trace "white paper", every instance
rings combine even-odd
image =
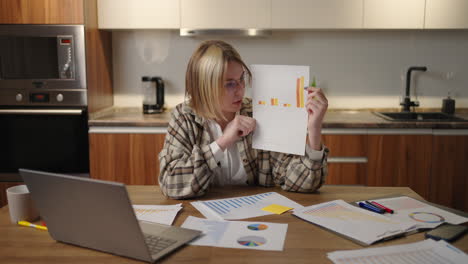
[[[284,243],[288,225],[284,224],[261,222],[229,221],[222,221],[203,219],[189,216],[181,227],[203,231],[203,236],[189,243],[193,245],[210,246],[230,248],[261,250],[268,250],[283,251]]]
[[[311,222],[352,238],[368,245],[379,240],[406,232],[414,224],[406,222],[395,221],[383,216],[351,205],[342,200],[336,200],[311,206],[305,207],[299,210],[294,210],[294,215]]]
[[[328,258],[336,264],[373,263],[411,264],[429,264],[433,263],[442,264],[464,264],[468,263],[468,256],[462,251],[442,240],[437,242],[429,239],[419,242],[393,246],[370,248],[357,250],[337,251],[328,253]]]
[[[273,65],[251,65],[252,76],[253,117],[256,121],[256,128],[253,135],[252,142],[253,148],[300,155],[304,155],[307,129],[307,121],[308,117],[305,105],[307,93],[304,89],[309,83],[309,66]],[[274,98],[278,101],[273,103]]]
[[[169,225],[173,225],[172,224],[177,214],[182,208],[182,204],[181,203],[174,205],[133,205],[133,206],[137,219],[141,221],[144,221]]]
[[[273,213],[261,210],[263,208],[272,204],[280,205],[297,209],[302,208],[303,206],[275,192],[268,192],[255,195],[230,198],[213,200],[192,202],[191,204],[203,214],[207,219],[218,220],[235,220],[267,215],[273,214]]]
[[[460,216],[419,201],[415,199],[405,196],[390,198],[373,200],[395,211],[391,214],[386,213],[385,216],[395,221],[405,221],[413,223],[414,227],[411,229],[428,228],[433,228],[445,222],[453,224],[460,224],[468,221],[468,218]]]

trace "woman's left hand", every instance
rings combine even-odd
[[[306,104],[306,109],[308,113],[308,122],[309,144],[312,149],[320,150],[321,144],[320,140],[321,134],[322,122],[328,107],[328,101],[326,97],[321,89],[316,87],[308,87],[308,92]]]

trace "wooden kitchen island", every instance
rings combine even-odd
[[[282,252],[274,251],[247,250],[188,245],[174,252],[160,261],[164,263],[269,263],[332,263],[326,256],[328,252],[339,250],[360,249],[364,247],[298,218],[288,212],[281,215],[271,215],[247,219],[245,221],[256,221],[282,223],[288,223],[288,228],[284,248]],[[57,242],[51,238],[47,232],[31,228],[19,226],[11,223],[9,218],[8,207],[0,208],[0,263],[16,264],[21,263],[143,263],[135,260]],[[419,199],[423,199],[408,187],[381,187],[335,186],[329,185],[321,188],[319,192],[311,194],[305,194],[286,192],[279,188],[247,187],[232,187],[212,190],[199,200],[223,198],[256,194],[266,192],[275,191],[305,206],[316,204],[337,199],[342,199],[349,202],[357,200],[397,195],[405,195]],[[174,225],[180,226],[189,215],[203,217],[190,203],[193,199],[180,201],[168,199],[162,195],[158,186],[127,186],[133,204],[151,204],[168,205],[183,202],[183,208],[175,219]],[[376,244],[372,246],[395,245],[420,241],[424,239],[424,232]],[[453,244],[468,253],[468,234]]]

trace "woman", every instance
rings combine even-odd
[[[326,160],[328,151],[321,143],[321,126],[328,104],[327,99],[319,88],[309,87],[306,108],[308,112],[308,133],[306,149],[306,155],[300,156],[256,149],[252,149],[252,133],[255,129],[255,121],[252,117],[251,99],[244,98],[246,78],[251,79],[251,73],[236,50],[230,45],[222,41],[204,41],[190,58],[186,74],[186,102],[177,105],[171,116],[163,150],[159,153],[160,169],[159,183],[164,195],[174,199],[182,199],[200,196],[207,192],[210,186],[241,185],[281,186],[284,190],[299,192],[313,192],[322,186],[327,172]]]

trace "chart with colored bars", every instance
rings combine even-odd
[[[269,192],[251,196],[247,196],[229,199],[216,200],[206,201],[201,202],[207,206],[221,216],[229,214],[232,211],[237,210],[243,208],[253,207],[257,207],[258,203],[262,201],[266,198],[274,194],[274,192]]]
[[[333,203],[329,203],[322,206],[307,210],[303,211],[302,213],[313,216],[330,218],[337,219],[345,221],[353,220],[358,221],[363,221],[363,220],[380,222],[385,223],[390,223],[391,221],[384,219],[376,217],[356,211],[351,210],[340,205],[334,202]]]
[[[299,108],[304,108],[304,76],[300,76],[302,77],[296,79],[296,107]],[[280,104],[278,98],[271,98],[270,101],[270,105],[273,106],[280,106]],[[282,101],[281,106],[286,107],[292,107],[292,104],[289,102],[283,102]],[[258,103],[260,105],[267,105],[267,101],[259,100]]]

